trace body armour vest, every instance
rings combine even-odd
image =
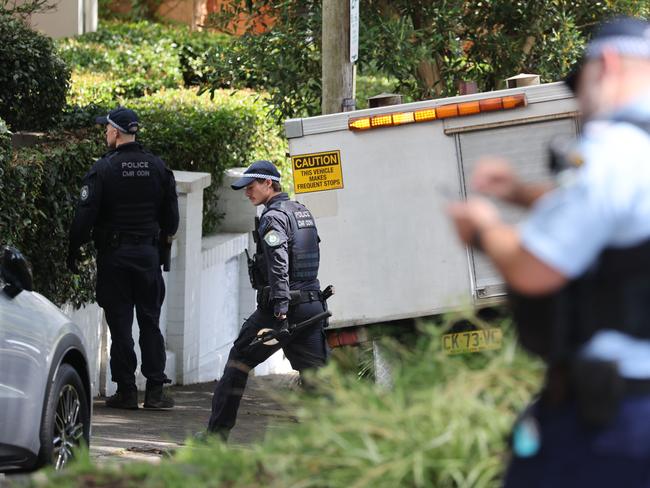
[[[160,210],[164,194],[165,170],[164,163],[156,156],[143,150],[139,143],[128,143],[111,152],[104,157],[104,164],[97,169],[102,182],[102,202],[98,219],[98,226],[107,230],[141,234],[156,234],[159,230]]]
[[[605,249],[594,264],[581,276],[571,281],[558,292],[542,297],[527,297],[510,292],[509,297],[521,344],[526,348],[549,362],[561,361],[572,357],[597,331],[608,329],[620,331],[640,339],[650,339],[650,239],[634,247]],[[571,166],[571,161],[564,161],[562,155],[552,154],[550,168],[562,170]],[[620,118],[615,121],[630,123],[650,133],[650,124],[646,121]]]
[[[605,249],[595,264],[582,276],[570,282],[559,292],[543,297],[526,297],[513,293],[509,295],[522,346],[550,362],[570,357],[598,331],[606,329],[617,330],[641,339],[650,339],[650,240],[631,248]]]
[[[262,217],[270,210],[281,211],[287,218],[288,226],[286,230],[288,238],[289,283],[299,281],[303,282],[316,280],[318,275],[320,256],[319,244],[320,240],[315,224],[315,220],[308,209],[303,205],[297,202],[288,200],[282,200],[273,203],[263,211]],[[268,286],[268,270],[266,266],[261,266],[260,271],[262,272],[264,284]],[[256,259],[263,258],[259,250]]]

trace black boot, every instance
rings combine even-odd
[[[163,389],[163,384],[151,384],[147,383],[143,407],[149,409],[169,409],[173,408],[175,404],[173,399]]]
[[[207,443],[213,438],[219,438],[222,442],[227,443],[230,433],[230,429],[218,429],[213,431],[207,430],[194,434],[193,439],[198,443]]]
[[[108,398],[105,403],[107,407],[132,410],[139,409],[138,404],[137,389],[134,387],[122,387],[118,386],[118,390],[115,394]]]

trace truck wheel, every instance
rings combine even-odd
[[[39,454],[39,465],[50,464],[56,469],[62,469],[75,455],[82,445],[88,446],[90,427],[90,414],[84,387],[80,377],[76,370],[69,364],[64,363],[59,366],[54,379],[48,391],[40,432],[41,448]]]

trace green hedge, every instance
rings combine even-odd
[[[220,49],[229,44],[229,36],[204,32],[190,32],[187,27],[179,26],[172,27],[150,22],[143,21],[130,23],[116,22],[103,22],[97,32],[58,41],[58,52],[75,71],[72,87],[72,102],[82,104],[98,101],[88,98],[86,82],[98,81],[97,73],[103,75],[99,80],[102,86],[95,87],[94,92],[104,94],[111,93],[116,97],[134,98],[153,93],[162,88],[175,88],[199,83],[202,79],[206,58],[213,49]],[[79,88],[86,93],[78,93]]]
[[[2,185],[0,193],[0,233],[4,243],[15,245],[26,255],[33,265],[35,289],[57,303],[71,302],[77,305],[93,300],[94,280],[94,269],[90,260],[82,265],[82,273],[77,276],[70,274],[65,267],[65,260],[68,244],[68,231],[74,210],[81,179],[92,163],[104,151],[100,131],[94,131],[60,134],[49,138],[40,145],[15,151],[11,159],[0,158]]]
[[[50,128],[58,119],[65,104],[70,73],[64,62],[57,56],[51,39],[30,29],[24,22],[0,13],[0,43],[2,50],[0,57],[0,115],[14,131],[21,130],[42,130]]]

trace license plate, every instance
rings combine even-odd
[[[472,353],[487,350],[491,350],[500,349],[502,344],[502,331],[498,328],[485,329],[442,335],[442,342],[443,350],[448,354]]]

